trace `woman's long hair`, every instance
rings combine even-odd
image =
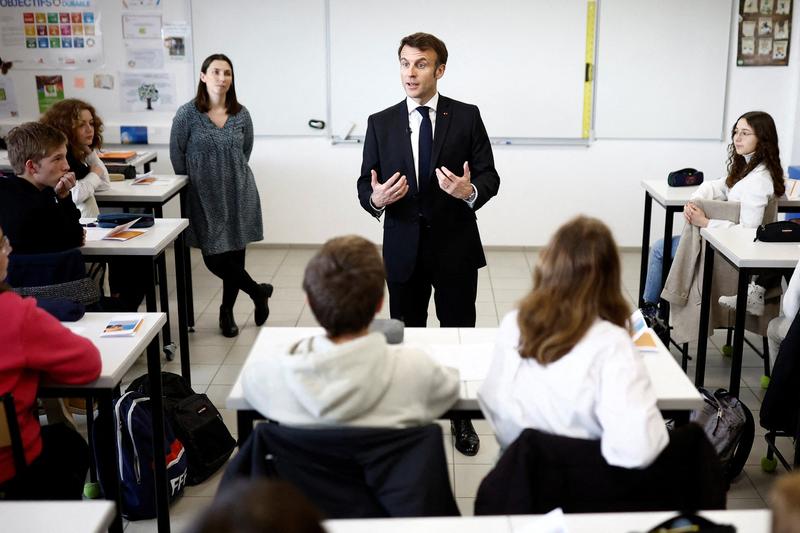
[[[748,164],[743,155],[738,155],[732,141],[728,147],[729,158],[728,156],[726,185],[731,188],[762,162],[769,172],[772,179],[775,197],[783,196],[785,189],[783,178],[783,170],[781,166],[777,132],[773,119],[768,113],[760,111],[750,111],[739,117],[731,130],[731,139],[733,140],[739,120],[745,119],[752,130],[757,140],[756,148]]]
[[[534,288],[521,302],[518,315],[520,338],[519,352],[522,357],[535,359],[542,364],[554,362],[569,352],[582,338],[598,317],[621,327],[628,327],[630,308],[622,293],[620,260],[615,242],[607,226],[596,218],[579,216],[560,227],[540,255],[533,274]]]
[[[242,106],[237,100],[235,88],[235,78],[234,69],[231,60],[224,54],[219,53],[208,56],[201,65],[201,72],[205,74],[212,61],[219,60],[227,62],[231,69],[231,84],[229,89],[226,94],[225,104],[228,115],[235,115],[241,110]],[[198,88],[194,103],[199,112],[205,113],[210,110],[210,101],[205,82],[201,79],[198,83]]]
[[[84,110],[88,110],[91,114],[94,127],[94,135],[90,145],[91,149],[101,149],[103,142],[102,132],[104,128],[103,122],[97,114],[95,108],[90,104],[82,100],[71,98],[57,102],[45,112],[39,121],[60,130],[67,137],[69,148],[73,156],[79,161],[85,161],[86,155],[80,147],[75,131],[80,121],[80,113]]]

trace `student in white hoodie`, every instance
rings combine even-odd
[[[421,350],[400,345],[390,347],[381,333],[368,333],[368,326],[383,303],[385,274],[382,260],[375,245],[360,237],[347,236],[330,239],[306,266],[303,285],[310,308],[327,333],[301,340],[266,355],[258,361],[247,365],[243,371],[244,393],[250,404],[263,415],[282,424],[304,426],[354,426],[404,428],[429,423],[444,414],[459,398],[459,375],[457,370],[439,365]]]
[[[501,448],[506,449],[526,427],[566,437],[601,440],[601,454],[610,465],[642,469],[652,463],[668,443],[667,429],[656,404],[656,398],[640,354],[631,339],[628,327],[630,309],[622,293],[620,259],[610,230],[596,218],[578,217],[561,226],[540,256],[534,271],[534,288],[521,302],[518,309],[505,316],[499,329],[490,370],[477,395],[481,408],[493,428]]]

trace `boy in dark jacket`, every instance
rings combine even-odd
[[[74,174],[70,172],[66,158],[67,144],[65,136],[55,128],[34,122],[27,122],[11,130],[7,137],[9,159],[16,176],[0,179],[0,223],[9,239],[14,245],[14,252],[22,254],[46,253],[61,251],[82,246],[86,233],[79,223],[80,213],[74,204],[70,192],[76,183]]]

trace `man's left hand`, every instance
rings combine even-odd
[[[468,162],[465,162],[463,166],[464,176],[458,176],[445,167],[436,168],[436,175],[441,189],[450,195],[461,200],[465,200],[471,196],[473,192],[473,188],[471,184],[471,174],[469,168]]]

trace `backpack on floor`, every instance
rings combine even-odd
[[[162,371],[162,388],[164,400],[165,417],[170,423],[177,437],[183,443],[188,462],[188,485],[195,485],[204,481],[225,464],[236,445],[219,412],[205,394],[197,394],[181,375]],[[145,395],[149,394],[149,381],[145,374],[133,381],[127,390],[140,392]]]
[[[704,405],[702,409],[693,411],[690,416],[690,421],[697,423],[703,428],[710,441],[714,445],[724,469],[726,479],[729,484],[743,469],[751,450],[755,433],[755,426],[753,416],[751,412],[744,403],[724,389],[720,388],[713,392],[700,386],[699,391],[703,397]]]
[[[93,446],[95,458],[111,453],[115,446],[117,450],[117,465],[119,472],[123,516],[129,520],[151,519],[157,517],[156,504],[151,402],[150,398],[137,392],[128,392],[114,402],[113,421],[101,416],[96,420],[93,435]],[[186,482],[188,465],[183,446],[175,436],[168,421],[165,419],[165,446],[168,484],[170,488],[170,502],[182,493]],[[116,429],[115,443],[109,442],[109,427],[112,423]],[[97,460],[101,485],[105,476],[101,469],[105,462]]]

